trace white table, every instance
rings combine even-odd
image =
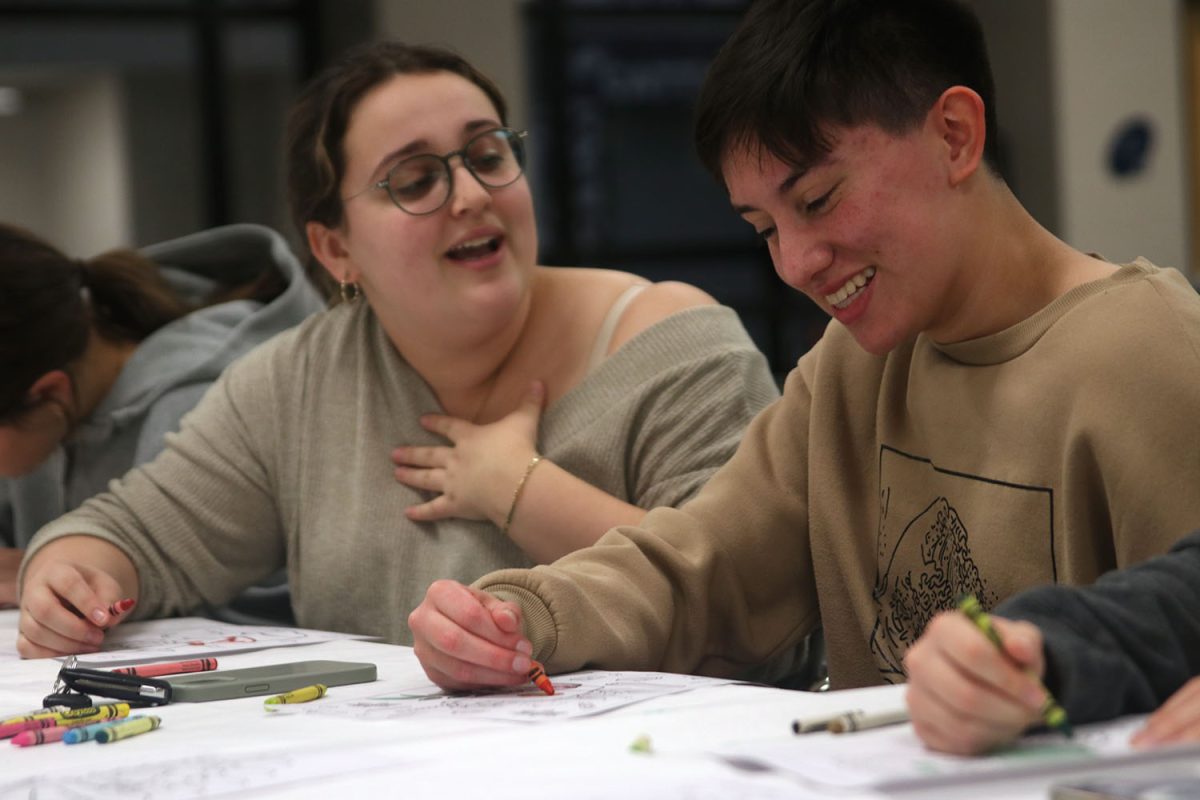
[[[812,695],[741,684],[702,688],[633,705],[593,717],[542,723],[513,723],[477,720],[373,721],[266,713],[261,697],[206,703],[177,703],[143,712],[163,717],[160,730],[113,744],[49,745],[21,748],[0,741],[0,797],[75,798],[201,797],[212,796],[312,798],[384,796],[411,798],[647,797],[726,798],[734,797],[793,798],[964,797],[964,785],[884,795],[858,791],[831,792],[775,773],[735,768],[710,754],[731,743],[791,738],[791,720],[856,707],[872,710],[894,707],[901,698],[901,686]],[[221,669],[312,659],[375,662],[381,681],[427,684],[411,649],[363,641],[339,641],[222,656]],[[52,659],[23,661],[11,658],[16,612],[0,611],[0,648],[0,714],[34,708],[49,690],[60,664]],[[1046,797],[1047,787],[1063,775],[982,781],[969,787],[972,799]],[[378,683],[331,688],[329,700],[378,695]],[[640,736],[650,737],[653,754],[632,753],[630,744]]]

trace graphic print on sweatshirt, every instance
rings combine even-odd
[[[884,445],[880,452],[879,524],[876,549],[877,569],[872,598],[876,615],[871,637],[871,649],[884,680],[892,684],[905,681],[902,658],[935,614],[953,607],[958,596],[973,592],[987,610],[1020,587],[1055,580],[1051,488],[1026,486],[941,468],[925,457],[908,454]]]

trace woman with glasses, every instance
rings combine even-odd
[[[748,420],[777,394],[771,374],[733,312],[686,284],[655,284],[618,271],[540,267],[522,132],[509,128],[504,100],[493,84],[457,55],[435,48],[375,44],[355,49],[306,88],[288,121],[288,169],[291,212],[317,263],[338,282],[344,302],[251,354],[227,373],[160,457],[90,504],[39,532],[24,566],[19,648],[26,657],[95,650],[114,619],[107,610],[113,601],[136,597],[139,616],[181,614],[200,603],[218,603],[278,566],[287,565],[297,622],[307,627],[375,634],[398,644],[412,641],[406,618],[433,579],[469,581],[491,569],[550,561],[594,542],[610,527],[639,521],[652,506],[682,504],[732,453]]]
[[[17,568],[25,546],[40,528],[104,489],[134,466],[151,460],[163,447],[165,434],[178,429],[181,419],[234,359],[325,306],[284,241],[276,232],[254,225],[226,226],[154,245],[139,252],[120,249],[77,261],[27,230],[0,224],[0,606],[15,604]],[[284,621],[290,616],[285,596],[272,614],[267,598],[284,592],[256,591],[258,616]]]

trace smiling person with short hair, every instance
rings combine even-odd
[[[640,524],[611,530],[596,546],[535,569],[498,571],[468,586],[435,582],[411,617],[416,651],[430,679],[446,687],[519,684],[531,656],[555,673],[588,667],[736,675],[787,650],[821,624],[833,688],[905,681],[903,658],[931,618],[969,591],[988,608],[1026,587],[1050,583],[1089,584],[1105,571],[1161,554],[1200,520],[1200,452],[1188,422],[1200,401],[1200,299],[1181,274],[1140,259],[1119,266],[1079,251],[1056,238],[1028,214],[995,169],[992,81],[979,21],[963,3],[948,0],[757,0],[711,67],[699,98],[695,137],[701,159],[723,182],[734,210],[764,238],[780,278],[832,315],[825,335],[788,376],[782,399],[756,418],[734,458],[686,506],[652,511]]]

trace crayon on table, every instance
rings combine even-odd
[[[984,611],[977,598],[972,593],[959,598],[958,607],[993,644],[1004,655],[1003,640],[993,625],[990,616]],[[1073,729],[1067,717],[1066,712],[1037,676],[1029,672],[1030,677],[1034,679],[1046,697],[1040,712],[1044,722],[1047,726],[1060,732],[1068,738],[1073,737]]]
[[[35,715],[18,722],[0,725],[0,739],[14,736],[25,731],[58,727],[67,727],[86,724],[101,720],[122,718],[128,716],[130,708],[128,704],[120,703],[82,709],[72,709],[67,712],[55,712],[45,715]],[[85,711],[94,713],[81,714],[77,713]]]
[[[61,741],[72,728],[60,726],[54,726],[43,729],[27,730],[18,734],[10,741],[13,745],[22,747],[33,746]]]
[[[112,616],[118,616],[124,613],[133,607],[137,602],[132,598],[125,598],[110,605],[107,612]]]
[[[829,721],[827,727],[830,732],[836,734],[847,733],[906,723],[910,721],[908,710],[901,709],[897,710],[874,713],[859,711],[849,712]]]
[[[161,718],[157,716],[139,716],[103,728],[96,734],[95,739],[99,744],[107,744],[155,730],[161,725]]]
[[[130,703],[108,703],[103,705],[92,705],[84,709],[69,709],[65,711],[49,711],[45,714],[36,714],[25,717],[22,721],[0,724],[0,739],[7,739],[19,733],[37,728],[50,728],[72,724],[83,724],[130,716]]]
[[[139,677],[153,677],[215,670],[219,666],[216,658],[201,658],[186,661],[143,665],[111,669],[112,673]]]
[[[532,667],[528,674],[528,678],[542,691],[547,695],[552,695],[556,693],[553,685],[547,675],[542,664],[536,661],[532,661]]]
[[[129,715],[131,707],[129,703],[123,702],[110,703],[59,712],[53,712],[50,717],[59,720],[93,722],[108,719],[123,718]]]
[[[862,709],[852,709],[822,716],[794,720],[792,724],[793,733],[798,734],[802,734],[826,731],[830,723],[848,714],[856,713],[859,714],[863,713]]]
[[[62,740],[67,746],[95,740],[99,731],[111,726],[119,724],[128,720],[118,719],[103,722],[74,726],[65,729],[65,733]],[[131,717],[128,719],[136,719],[139,717]]]
[[[280,704],[290,704],[310,702],[326,696],[327,688],[324,684],[315,684],[268,698],[263,703],[268,706]]]
[[[25,732],[41,729],[59,726],[59,720],[51,717],[44,717],[0,725],[0,739],[13,737]]]
[[[30,710],[22,714],[11,716],[0,720],[0,725],[6,725],[31,719],[42,718],[58,712],[68,710],[69,706],[61,705]]]

